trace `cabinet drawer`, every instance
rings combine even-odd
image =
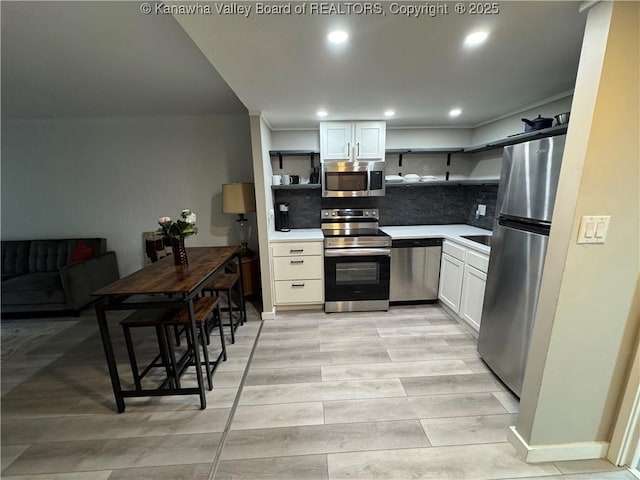
[[[293,243],[272,243],[273,255],[275,257],[310,255],[322,255],[323,251],[323,242],[299,242]]]
[[[463,247],[448,241],[443,241],[443,252],[453,257],[463,261],[465,260],[465,256],[466,248]]]
[[[322,279],[323,264],[322,260],[322,256],[318,255],[312,256],[300,256],[274,257],[274,278],[276,281],[283,280],[308,279]]]
[[[288,304],[298,304],[319,303],[323,303],[324,282],[319,279],[312,280],[297,280],[275,281],[275,299],[277,305]]]
[[[471,249],[467,251],[466,261],[467,265],[469,265],[485,273],[487,272],[489,259],[486,255],[472,251]]]

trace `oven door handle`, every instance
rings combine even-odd
[[[324,253],[325,257],[357,256],[390,256],[391,252],[391,249],[383,248],[347,248],[345,249],[325,249]]]

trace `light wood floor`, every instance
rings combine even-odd
[[[317,312],[279,314],[276,320],[262,322],[251,307],[248,322],[236,331],[236,345],[229,345],[229,359],[214,375],[214,390],[207,395],[208,409],[200,410],[198,396],[128,399],[125,414],[116,413],[94,313],[90,308],[79,318],[2,320],[1,477],[7,480],[94,480],[331,479],[461,479],[632,480],[633,475],[602,460],[526,465],[506,441],[507,427],[515,421],[518,403],[477,357],[473,338],[437,306],[393,308],[388,312],[329,314]],[[123,317],[116,314],[110,318],[121,374],[130,383],[130,374],[118,321]],[[138,352],[149,357],[156,349],[153,332],[134,331]],[[194,383],[193,374],[187,371],[183,381]],[[219,341],[212,337],[211,353]]]

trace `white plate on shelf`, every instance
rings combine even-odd
[[[427,182],[436,181],[438,180],[436,176],[424,176],[420,177],[420,179],[421,182]]]
[[[392,183],[404,183],[404,178],[398,175],[386,175],[385,178],[385,182]]]

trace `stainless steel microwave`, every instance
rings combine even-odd
[[[326,162],[322,164],[322,197],[358,197],[381,196],[385,195],[385,161],[355,162]]]

